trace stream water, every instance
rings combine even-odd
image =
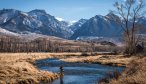
[[[98,64],[76,63],[70,63],[61,61],[57,59],[52,58],[50,59],[40,60],[36,61],[36,64],[39,69],[44,70],[55,72],[59,72],[60,71],[59,67],[62,66],[64,67],[64,77],[62,78],[60,78],[56,80],[51,83],[48,84],[97,84],[97,83],[101,78],[105,77],[106,73],[108,73],[108,72],[117,70],[121,72],[125,69],[122,67],[117,67],[104,65]]]

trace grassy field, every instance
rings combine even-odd
[[[50,72],[38,70],[33,64],[34,62],[34,60],[46,58],[50,57],[48,56],[50,55],[35,53],[31,54],[23,53],[1,53],[0,56],[0,84],[37,84],[41,81],[48,82],[54,81],[53,80],[58,78],[59,76],[58,74]]]
[[[139,77],[145,77],[146,75],[146,74],[143,74],[144,71],[146,71],[145,69],[146,59],[134,56],[128,57],[121,55],[108,55],[108,53],[86,53],[87,54],[83,53],[77,52],[79,53],[0,53],[0,84],[8,84],[6,83],[17,84],[24,83],[26,84],[35,83],[35,84],[40,82],[41,81],[50,82],[58,78],[59,76],[59,74],[46,71],[42,71],[37,69],[34,64],[35,60],[38,60],[48,58],[57,58],[60,60],[67,62],[77,62],[90,63],[94,63],[110,65],[117,66],[126,66],[127,68],[119,78],[118,80],[114,80],[114,78],[111,82],[111,84],[126,84],[126,81],[127,83],[129,79],[129,83],[134,80],[135,82],[142,82],[139,84],[143,84],[145,83],[143,78],[137,79]],[[137,60],[138,61],[133,61],[133,60]],[[136,84],[138,83],[134,83]]]
[[[128,58],[130,57],[125,57],[121,55],[116,56],[114,55],[98,55],[96,56],[88,56],[84,57],[86,56],[75,57],[71,57],[60,59],[61,60],[67,62],[78,62],[89,63],[93,63],[97,64],[95,63],[100,64],[108,65],[117,66],[126,66],[130,63],[129,62],[135,59],[138,59],[134,57],[132,57]]]
[[[141,58],[137,60],[132,61],[127,67],[123,73],[117,78],[119,79],[113,79],[108,83],[111,84],[146,84],[146,58],[144,57],[145,58]]]

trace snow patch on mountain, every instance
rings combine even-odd
[[[108,37],[104,37],[90,36],[79,36],[81,37],[77,37],[76,40],[83,41],[92,41],[101,42],[105,41],[113,43],[117,45],[118,46],[123,46],[123,40],[120,38],[114,37],[110,38]]]
[[[28,16],[28,14],[24,12],[21,12],[22,15],[27,16]]]
[[[17,36],[19,35],[16,33],[11,32],[7,30],[0,27],[0,34],[8,35]]]
[[[64,21],[64,19],[59,17],[54,17],[59,21]]]

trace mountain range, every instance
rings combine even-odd
[[[53,16],[49,14],[43,10],[36,9],[29,12],[25,12],[13,9],[3,9],[1,10],[0,11],[0,27],[1,33],[4,31],[8,33],[9,32],[14,35],[14,34],[18,35],[19,34],[29,34],[33,33],[37,34],[42,35],[54,36],[69,39],[76,39],[80,37],[85,36],[106,37],[120,37],[122,34],[122,29],[119,24],[116,23],[114,19],[119,20],[121,19],[116,15],[112,13],[107,14],[106,16],[98,15],[95,16],[87,20],[88,19],[81,19],[78,21],[72,24],[66,21],[60,21],[58,20]],[[140,23],[145,25],[146,27],[146,19],[144,16],[140,21]]]
[[[71,37],[71,39],[76,39],[77,37],[84,36],[91,36],[106,37],[119,37],[121,34],[122,30],[120,26],[121,25],[116,24],[118,23],[114,21],[116,20],[112,20],[114,19],[112,18],[120,20],[120,18],[112,13],[110,13],[105,16],[97,15],[94,17],[93,17],[87,21],[82,26],[78,28]]]
[[[71,35],[70,34],[68,30],[67,32],[67,26],[68,24],[64,22],[61,22],[56,19],[55,18],[55,17],[48,14],[43,10],[38,10],[38,9],[30,11],[31,12],[23,12],[18,10],[10,9],[2,9],[4,10],[0,10],[0,27],[12,32],[17,33],[34,33],[46,35],[57,36],[62,38],[66,38]]]

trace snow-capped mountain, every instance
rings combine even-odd
[[[23,12],[18,10],[12,9],[2,9],[4,10],[0,10],[0,32],[9,33],[14,35],[27,34],[32,35],[31,33],[33,33],[33,35],[45,35],[54,36],[64,38],[76,39],[76,38],[84,36],[91,37],[89,36],[102,37],[112,38],[115,37],[119,37],[121,36],[123,32],[121,26],[115,21],[120,21],[120,18],[116,15],[112,13],[107,14],[106,16],[98,15],[89,19],[90,20],[82,19],[78,20],[80,21],[74,22],[65,21],[61,18],[58,18],[51,15],[45,12],[45,10],[38,10],[38,9],[30,11],[31,12]],[[146,28],[146,19],[145,17],[141,17],[143,18],[140,18],[139,24],[144,24]],[[142,30],[142,34],[146,32]]]
[[[108,13],[110,14],[105,15],[107,16],[97,15],[88,20],[74,31],[74,34],[69,38],[72,39],[78,39],[76,38],[84,36],[87,37],[93,36],[97,37],[101,37],[114,38],[121,37],[123,33],[123,29],[122,29],[120,24],[117,23],[118,20],[118,22],[122,21],[119,19],[121,18],[116,15],[112,13]],[[138,27],[141,27],[141,30],[140,28],[139,33],[144,33],[142,34],[146,33],[146,19],[145,17],[141,17],[141,19],[140,17],[137,23]]]
[[[70,29],[74,32],[84,24],[87,20],[88,19],[80,19],[79,21],[75,22],[71,25],[70,25],[69,29]]]
[[[122,30],[119,24],[116,23],[114,19],[119,20],[120,20],[120,18],[112,13],[110,13],[105,16],[97,15],[94,17],[93,17],[84,23],[81,27],[77,29],[73,35],[72,34],[71,39],[76,39],[77,37],[84,36],[91,36],[106,37],[116,37],[121,35]]]
[[[30,11],[31,12],[24,12],[12,9],[2,9],[4,10],[0,10],[0,27],[1,27],[9,31],[17,33],[24,33],[29,32],[41,34],[45,35],[49,35],[56,36],[64,38],[68,38],[70,35],[69,31],[67,30],[68,24],[62,22],[57,20],[55,17],[48,14],[43,10],[38,10],[38,9]]]

